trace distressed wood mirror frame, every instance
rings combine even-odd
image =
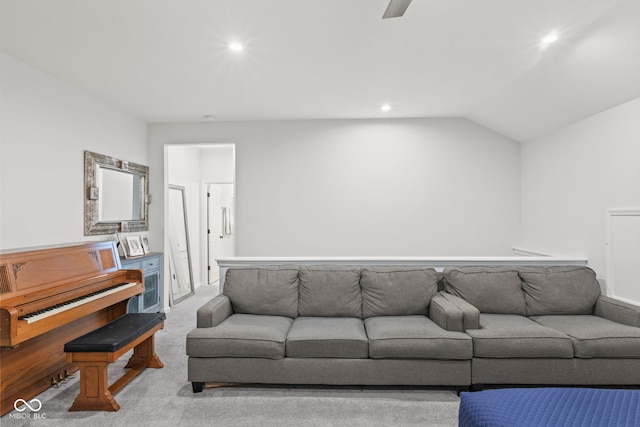
[[[85,151],[84,160],[85,171],[84,200],[84,236],[111,234],[122,232],[131,232],[148,231],[148,205],[150,200],[148,191],[149,185],[149,168],[146,166],[87,151]],[[130,174],[135,177],[134,182],[138,183],[137,187],[133,189],[133,204],[138,200],[141,204],[139,218],[124,218],[120,220],[100,220],[100,199],[102,190],[99,186],[98,172],[100,168]]]

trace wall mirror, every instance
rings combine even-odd
[[[85,153],[85,235],[94,235],[111,234],[119,232],[148,231],[148,204],[149,200],[148,187],[148,167],[146,166],[87,151]]]

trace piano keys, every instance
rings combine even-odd
[[[53,316],[64,312],[73,308],[81,306],[92,301],[123,290],[138,285],[134,282],[122,283],[106,289],[92,293],[88,295],[81,297],[62,303],[31,313],[18,317],[19,320],[26,320],[28,324],[46,319]]]
[[[2,416],[11,410],[16,399],[28,400],[76,370],[75,365],[67,363],[63,347],[66,342],[102,326],[126,313],[129,298],[142,293],[144,289],[141,270],[121,270],[119,256],[114,242],[89,242],[70,246],[0,253],[0,412]]]

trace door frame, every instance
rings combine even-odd
[[[212,159],[212,163],[207,163],[203,166],[210,168],[218,168],[218,160],[222,161],[225,169],[230,172],[223,174],[227,177],[218,179],[207,176],[211,174],[202,172],[199,180],[195,181],[202,192],[206,188],[204,183],[230,181],[234,184],[234,194],[237,194],[236,142],[215,142],[211,141],[191,142],[164,142],[163,185],[161,201],[163,230],[155,232],[162,235],[163,252],[167,253],[169,249],[168,220],[168,186],[172,178],[172,174],[179,170],[171,172],[170,167],[170,159],[173,155],[171,149],[194,147],[205,150],[211,148],[218,148],[227,147],[231,149],[230,163],[227,163],[228,155],[223,158]],[[194,240],[191,246],[192,252],[192,263],[199,259],[199,265],[194,272],[199,271],[198,282],[194,283],[196,288],[206,285],[208,255],[207,250],[206,227],[206,206],[203,202],[204,198],[199,195],[199,205],[196,209],[201,213],[197,221],[200,228],[198,234],[193,236]],[[169,262],[164,262],[165,279],[163,288],[165,305],[164,310],[168,313],[171,308],[168,304],[170,295],[169,272]],[[172,183],[181,184],[179,175]]]

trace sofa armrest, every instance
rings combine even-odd
[[[600,295],[596,303],[594,314],[600,317],[619,323],[631,326],[640,327],[640,306],[624,302],[614,298],[602,295]]]
[[[225,295],[218,295],[197,310],[197,328],[206,328],[216,326],[233,314],[233,312],[229,298]]]
[[[462,324],[461,329],[448,329],[449,330],[465,331],[469,329],[479,329],[480,327],[479,321],[480,313],[476,307],[461,298],[446,292],[441,292],[433,298],[436,298],[436,305],[434,315],[440,319],[442,319],[442,314],[438,311],[442,308],[447,308],[447,313],[450,313],[450,318],[444,324],[448,322],[451,327],[459,328],[459,326],[454,323],[461,314],[452,314],[455,313],[461,313],[462,319]],[[446,329],[447,328],[442,325],[432,317],[432,319],[442,327]]]
[[[441,295],[437,294],[431,298],[429,309],[429,318],[442,328],[448,331],[464,332],[464,313],[454,304]]]
[[[465,330],[474,329],[480,329],[480,311],[475,306],[463,299],[454,295],[450,294],[446,292],[442,292],[442,295],[448,300],[457,306],[463,313],[463,325]]]

